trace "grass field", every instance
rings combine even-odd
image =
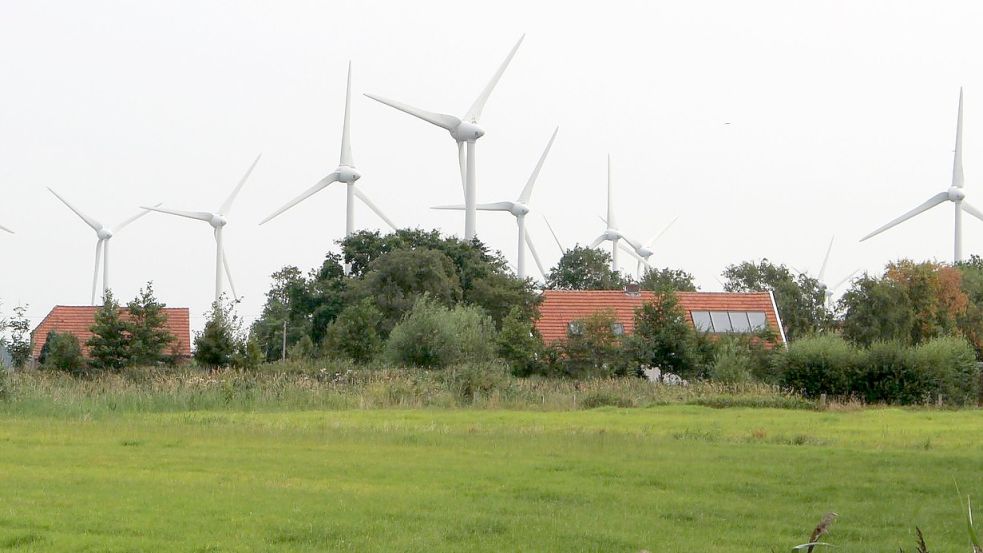
[[[0,415],[0,551],[549,551],[756,552],[785,551],[804,540],[823,513],[832,509],[841,515],[828,539],[842,551],[913,551],[914,525],[923,528],[931,551],[970,551],[957,489],[983,499],[983,413],[975,411],[914,411],[880,409],[846,412],[680,406],[551,412],[476,410],[360,410],[259,413],[206,411],[61,417],[10,413]]]

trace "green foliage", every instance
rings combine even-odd
[[[914,312],[909,299],[907,291],[894,281],[865,275],[855,281],[839,302],[839,308],[844,314],[842,325],[842,335],[855,344],[867,346],[879,341],[888,342],[910,343],[914,326]]]
[[[316,348],[310,336],[304,334],[294,345],[289,348],[287,356],[288,359],[307,360],[314,358]]]
[[[470,362],[450,367],[444,372],[445,382],[458,400],[465,404],[473,403],[496,392],[500,392],[508,387],[509,375],[508,369],[499,362],[491,361]]]
[[[940,396],[945,403],[957,405],[969,405],[978,403],[980,391],[980,372],[972,345],[962,338],[950,337],[940,337],[928,341],[914,348],[913,354],[916,366],[923,375],[928,387],[925,400],[934,401]]]
[[[716,348],[716,356],[709,372],[710,379],[716,382],[730,385],[747,383],[753,381],[752,370],[752,359],[748,349],[736,340],[730,339],[721,339]]]
[[[502,323],[497,339],[499,357],[504,360],[514,376],[527,376],[541,372],[543,363],[541,359],[544,348],[542,340],[532,321],[526,316],[522,308],[514,306]]]
[[[131,337],[128,326],[121,318],[119,305],[111,291],[107,291],[104,296],[104,304],[96,311],[94,324],[90,329],[93,335],[87,342],[90,364],[93,369],[107,371],[117,371],[130,364],[131,352]]]
[[[912,351],[907,345],[900,342],[875,342],[862,352],[854,371],[851,387],[854,393],[868,402],[895,402],[905,404],[924,402],[929,383],[926,379],[926,373],[920,371]]]
[[[237,345],[235,354],[233,356],[231,364],[233,368],[247,370],[256,370],[264,361],[264,355],[259,343],[254,337],[250,337],[247,341],[241,342]]]
[[[562,345],[563,358],[560,365],[561,375],[579,379],[602,377],[627,374],[630,363],[622,351],[622,337],[614,334],[613,327],[616,322],[613,311],[596,312],[581,320],[571,323],[577,331],[571,333]]]
[[[798,340],[789,344],[787,351],[776,359],[784,384],[802,393],[808,397],[816,397],[823,393],[834,395],[846,396],[852,392],[854,369],[860,364],[861,354],[855,347],[837,335],[824,334]]]
[[[695,284],[695,280],[693,275],[683,270],[666,268],[662,269],[656,268],[652,268],[647,270],[639,281],[639,285],[642,290],[659,291],[676,291],[694,292],[699,289]]]
[[[382,314],[381,330],[385,333],[389,332],[411,309],[420,296],[427,295],[432,301],[448,307],[462,300],[462,290],[452,261],[444,253],[434,250],[397,250],[386,253],[372,261],[365,276],[351,285],[350,292],[352,302],[370,299]]]
[[[18,306],[13,309],[14,314],[12,318],[7,321],[7,326],[10,332],[10,339],[7,344],[7,348],[12,359],[13,367],[22,369],[30,358],[31,352],[31,327],[30,322],[27,316],[27,306]]]
[[[379,327],[382,321],[382,314],[375,306],[371,299],[367,298],[345,308],[328,328],[322,346],[323,353],[329,357],[349,359],[357,363],[365,363],[375,358],[382,349],[383,343],[379,333]]]
[[[546,287],[550,289],[573,290],[616,290],[624,288],[628,280],[619,273],[611,270],[611,258],[609,254],[598,249],[578,246],[565,251],[556,266],[552,268],[546,280]]]
[[[659,293],[652,302],[647,302],[634,312],[634,334],[625,340],[630,357],[640,365],[656,368],[690,379],[700,376],[707,357],[707,344],[688,321],[673,292]]]
[[[224,297],[212,304],[212,309],[202,331],[196,335],[194,342],[195,346],[194,359],[199,365],[212,369],[230,366],[241,341],[239,336],[241,324],[238,317],[234,312],[232,304],[226,301]]]
[[[128,317],[124,324],[125,329],[129,336],[127,365],[134,366],[153,366],[170,361],[166,351],[176,340],[167,327],[167,316],[164,311],[165,305],[157,300],[154,294],[152,283],[148,282],[135,298],[127,304]]]
[[[51,330],[48,335],[40,356],[42,368],[60,370],[75,375],[84,374],[86,368],[80,344],[76,336],[70,333],[59,333]]]
[[[392,329],[386,347],[386,357],[391,363],[428,368],[442,368],[451,364],[488,361],[495,358],[495,330],[493,321],[478,307],[461,305],[449,308],[425,295],[419,298],[404,318]]]
[[[724,287],[726,291],[739,292],[772,291],[783,323],[786,336],[790,341],[819,332],[830,327],[832,323],[832,316],[825,307],[825,287],[815,279],[804,275],[795,276],[783,265],[775,265],[765,259],[758,263],[745,262],[727,267],[722,275],[727,279]]]

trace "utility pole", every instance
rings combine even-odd
[[[286,358],[287,331],[287,323],[286,318],[283,322],[282,339],[282,361],[285,362]]]

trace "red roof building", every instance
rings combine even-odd
[[[739,293],[721,292],[676,292],[680,308],[684,311],[687,320],[699,330],[715,334],[752,332],[766,327],[772,330],[783,345],[787,342],[772,292]],[[539,308],[540,316],[535,325],[546,344],[564,340],[575,330],[573,323],[598,312],[609,311],[613,313],[619,333],[629,334],[633,333],[635,309],[655,300],[655,293],[650,291],[633,292],[620,290],[588,291],[544,290]]]
[[[50,331],[71,333],[78,339],[84,355],[89,355],[86,343],[93,335],[90,329],[95,323],[95,314],[101,306],[56,306],[38,325],[32,332],[32,358],[37,360]],[[170,347],[179,357],[191,357],[190,316],[189,308],[163,308],[167,318],[166,328],[177,339]],[[128,310],[124,307],[120,311],[123,321],[128,317]]]

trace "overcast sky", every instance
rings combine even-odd
[[[603,230],[606,155],[613,157],[618,223],[623,231],[645,240],[678,215],[678,223],[658,242],[654,264],[690,270],[704,290],[720,290],[719,274],[727,264],[763,257],[817,272],[830,237],[837,235],[827,275],[833,283],[858,268],[874,271],[896,258],[952,260],[953,212],[948,203],[860,245],[858,238],[950,186],[958,87],[965,86],[965,160],[968,201],[983,206],[983,2],[731,2],[594,2],[582,7],[557,2],[87,1],[0,1],[0,223],[18,234],[0,234],[2,312],[26,302],[35,323],[54,305],[88,303],[95,243],[95,233],[44,189],[50,185],[96,219],[112,226],[149,202],[194,211],[215,211],[257,154],[264,154],[231,214],[224,238],[246,320],[259,313],[271,273],[286,264],[314,268],[344,233],[344,188],[336,184],[261,228],[258,221],[338,166],[347,62],[353,61],[352,143],[362,189],[398,224],[463,233],[463,214],[431,211],[428,206],[462,201],[454,142],[446,132],[360,95],[368,91],[436,111],[463,115],[520,35],[527,37],[484,109],[477,153],[478,201],[515,200],[555,126],[561,129],[533,194],[533,206],[549,217],[565,246],[589,242]],[[151,213],[112,239],[110,281],[117,296],[126,301],[149,279],[168,306],[190,306],[197,327],[213,296],[214,245],[208,224]],[[511,215],[479,214],[478,235],[514,262],[516,229]],[[561,255],[540,218],[530,217],[529,229],[547,265]],[[983,251],[983,222],[965,217],[965,256]],[[357,203],[356,228],[381,229],[383,221]],[[626,271],[635,263],[622,255]]]

